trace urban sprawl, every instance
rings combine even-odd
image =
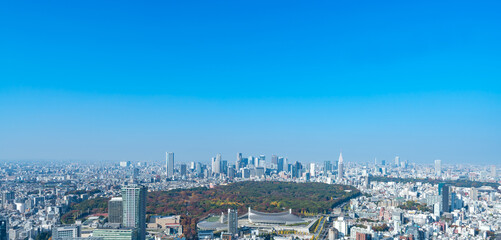
[[[28,163],[10,162],[0,166],[1,207],[0,222],[0,240],[38,240],[87,239],[91,240],[200,239],[396,239],[495,239],[501,238],[501,188],[496,166],[461,165],[439,160],[430,161],[429,165],[412,163],[402,160],[397,156],[390,161],[380,160],[362,164],[343,160],[342,153],[337,160],[311,163],[306,164],[275,155],[268,159],[264,155],[244,157],[240,152],[233,160],[226,160],[219,154],[206,162],[175,163],[174,153],[167,152],[165,163],[152,162],[88,163],[72,163],[50,162]],[[147,212],[147,195],[152,192],[199,188],[210,189],[246,181],[257,182],[319,183],[333,185],[350,185],[361,192],[325,212],[307,213],[284,206],[281,212],[266,212],[253,209],[249,206],[243,206],[244,212],[229,208],[217,214],[210,213],[190,223],[196,230],[196,235],[187,235],[183,218],[188,213],[152,214]],[[99,200],[107,206],[98,205]]]

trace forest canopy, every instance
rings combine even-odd
[[[272,212],[288,211],[290,209],[299,216],[327,213],[333,208],[361,194],[358,190],[352,186],[332,184],[316,183],[270,182],[262,182],[246,181],[225,185],[221,185],[211,188],[175,189],[177,190],[148,192],[146,214],[151,215],[181,215],[181,222],[185,236],[190,239],[196,235],[196,224],[200,218],[212,214],[220,214],[230,208],[238,210],[239,215],[247,213],[248,206],[257,211]],[[93,213],[107,213],[107,198],[96,198],[72,205],[69,212],[61,218],[65,223],[70,223],[77,219]]]

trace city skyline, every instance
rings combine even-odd
[[[500,178],[496,167],[454,165],[443,167],[439,159],[435,165],[410,165],[398,157],[384,165],[343,164],[345,158],[340,154],[337,166],[332,166],[329,161],[322,164],[307,164],[296,161],[284,164],[288,160],[277,155],[265,163],[265,155],[244,157],[240,152],[236,156],[239,167],[227,166],[228,162],[218,154],[212,163],[178,164],[170,177],[165,164],[153,164],[124,162],[86,165],[78,162],[71,164],[45,163],[22,164],[18,162],[1,164],[2,194],[0,211],[6,216],[0,236],[18,240],[36,237],[43,240],[64,238],[93,239],[97,238],[133,240],[148,239],[170,239],[181,236],[191,239],[224,239],[235,238],[264,240],[263,233],[287,237],[304,236],[317,239],[394,238],[421,236],[417,239],[453,238],[480,239],[499,234],[499,200]],[[318,227],[308,227],[315,223]],[[215,166],[216,158],[220,159]]]
[[[168,162],[168,153],[173,153],[164,151],[164,158],[146,159],[95,159],[91,160],[85,159],[9,159],[0,159],[7,163],[17,162],[22,163],[46,162],[63,163],[68,163],[76,161],[89,164],[99,164],[112,163],[116,164],[128,162],[133,163],[153,163],[167,166]],[[221,154],[221,162],[223,160],[229,164],[234,164],[238,161],[236,157],[225,157],[233,154],[222,154],[218,152],[214,155],[207,155],[207,157],[199,159],[195,159],[186,157],[180,159],[176,158],[173,165],[177,166],[182,164],[197,163],[211,164],[217,155]],[[309,160],[308,158],[304,159],[291,159],[288,155],[275,153],[265,154],[261,152],[256,153],[246,153],[242,156],[246,158],[251,156],[257,158],[260,156],[275,156],[286,159],[293,162],[296,161],[306,163],[314,163],[323,165],[325,161],[338,162],[339,158],[339,154],[332,158],[329,157]],[[378,165],[393,165],[393,159],[402,157],[398,154],[385,154],[388,158],[374,157],[370,159],[349,159],[348,163],[365,164],[374,164],[376,161]],[[443,163],[444,166],[450,165],[495,166],[500,166],[499,162],[489,163],[456,162],[452,160]],[[442,161],[442,159],[428,159],[424,161],[416,161],[404,157],[399,161],[409,164],[430,165],[435,166],[437,161]],[[267,159],[265,163],[272,163],[272,159]]]
[[[292,1],[96,1],[51,1],[5,1],[0,4],[0,203],[0,240],[368,240],[501,239],[501,5],[501,1]]]

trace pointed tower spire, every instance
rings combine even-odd
[[[341,150],[338,163],[338,178],[339,180],[343,179],[344,173],[344,166],[342,154],[342,150]]]

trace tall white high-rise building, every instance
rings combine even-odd
[[[343,161],[342,152],[341,152],[339,157],[338,164],[338,179],[342,179],[344,176],[344,165]]]
[[[310,175],[311,177],[315,177],[316,176],[315,174],[316,170],[315,167],[315,163],[310,163]]]
[[[221,154],[218,153],[216,156],[214,163],[214,167],[213,172],[215,173],[219,173],[217,174],[221,173]]]
[[[137,229],[138,236],[138,240],[145,240],[146,232],[146,201],[147,187],[137,184],[125,186],[122,189],[123,212],[122,216],[123,222],[123,227],[129,228],[133,228]]]
[[[217,158],[213,157],[211,159],[211,170],[212,174],[215,174],[216,166],[215,167],[216,159]]]
[[[166,152],[166,172],[167,178],[172,178],[174,175],[174,153],[172,152]]]
[[[235,166],[237,171],[242,167],[241,164],[242,166],[242,162],[243,156],[242,158],[242,153],[237,153],[237,155],[236,166]]]
[[[440,176],[441,175],[442,165],[442,161],[438,159],[436,160],[435,161],[435,172],[437,176]]]
[[[348,236],[348,231],[349,227],[347,221],[343,218],[345,217],[339,217],[334,221],[333,226],[334,228],[338,230],[341,236],[341,237]]]
[[[401,157],[397,156],[395,158],[395,164],[397,167],[400,166],[400,158]]]
[[[261,167],[265,167],[266,165],[266,160],[265,155],[260,155],[258,159],[258,164],[257,162],[256,167],[258,166]]]

